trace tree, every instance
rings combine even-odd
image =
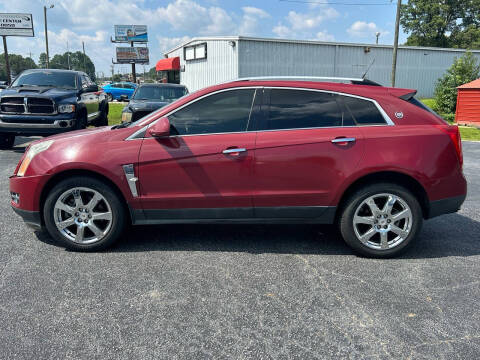
[[[447,71],[443,77],[438,80],[434,91],[435,95],[436,109],[440,112],[445,114],[454,113],[456,109],[457,95],[457,87],[464,84],[472,81],[480,77],[480,67],[475,56],[471,52],[467,52],[461,58],[456,58],[452,66]]]
[[[53,56],[50,60],[50,68],[55,69],[69,69],[74,70],[83,71],[87,73],[91,79],[95,81],[95,66],[87,54],[84,58],[83,52],[78,51],[76,52],[66,52],[63,54],[57,54]]]
[[[45,52],[42,52],[39,57],[39,63],[38,61],[39,68],[45,68],[47,67],[46,54]]]
[[[37,66],[33,60],[29,57],[24,57],[20,55],[14,54],[9,54],[9,58],[10,70],[12,74],[17,75],[22,71],[28,69],[37,68]],[[4,54],[0,54],[0,80],[4,81],[7,80],[7,77]]]
[[[121,75],[119,74],[114,74],[112,78],[112,81],[115,82],[119,82],[123,79],[121,79]]]
[[[471,49],[476,48],[480,48],[480,32],[478,28],[480,24],[480,0],[408,0],[408,4],[402,5],[401,12],[401,24],[404,30],[410,34],[405,45],[420,46],[447,47],[467,48]]]

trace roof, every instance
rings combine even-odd
[[[172,87],[181,88],[185,88],[185,85],[178,84],[172,83],[143,83],[138,86],[140,87]]]
[[[48,68],[50,69],[27,69],[23,71],[36,72],[40,72],[44,71],[53,72],[58,72],[75,73],[84,73],[84,71],[71,70],[65,69],[52,69]]]
[[[216,37],[195,37],[182,43],[164,53],[166,55],[191,43],[201,41],[256,41],[265,42],[284,43],[307,44],[327,45],[334,46],[370,47],[371,48],[388,48],[393,49],[392,45],[377,44],[357,43],[331,42],[307,40],[272,38],[251,37],[241,36],[220,36]],[[399,49],[422,50],[435,51],[464,52],[468,51],[466,49],[448,48],[428,47],[406,46],[399,46]],[[480,54],[480,50],[469,50],[470,52]]]
[[[475,80],[466,84],[459,86],[458,89],[480,89],[480,79],[476,79],[478,80]]]

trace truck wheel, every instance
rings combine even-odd
[[[69,249],[80,251],[98,251],[106,248],[118,240],[124,231],[127,219],[125,208],[118,195],[105,183],[95,178],[84,176],[66,178],[53,187],[46,199],[43,210],[46,228],[51,236]]]
[[[87,117],[85,113],[80,113],[77,118],[75,122],[75,130],[85,129],[87,126]]]
[[[361,188],[348,199],[342,212],[339,223],[341,233],[346,243],[356,251],[366,256],[381,258],[385,258],[397,256],[411,244],[418,234],[421,228],[423,219],[422,212],[419,202],[408,189],[393,183],[378,183]]]
[[[98,119],[95,121],[95,125],[98,126],[107,126],[108,124],[108,118],[109,106],[107,102],[104,107],[104,109],[101,113]]]
[[[15,135],[11,134],[4,133],[0,133],[0,149],[10,149],[13,147],[15,140]]]
[[[113,101],[113,97],[112,94],[108,93],[105,95],[107,96],[107,100],[108,102],[112,102]]]

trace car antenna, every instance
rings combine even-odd
[[[375,62],[375,58],[374,57],[372,61],[365,72],[362,76],[362,79],[365,79],[367,74]]]

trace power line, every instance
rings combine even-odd
[[[281,2],[302,3],[312,4],[327,5],[336,5],[357,6],[381,6],[396,5],[396,2],[380,3],[356,3],[338,2],[334,1],[334,2],[323,1],[303,0],[278,0]]]

